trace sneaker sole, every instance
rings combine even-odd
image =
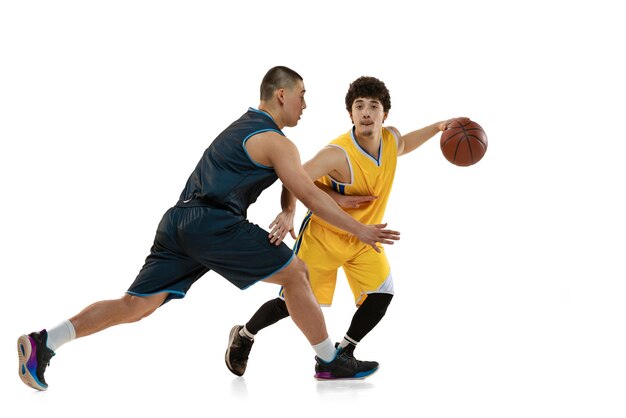
[[[335,380],[362,380],[372,375],[377,371],[379,367],[376,367],[375,369],[365,372],[361,372],[349,377],[338,377],[332,376],[331,372],[319,372],[314,375],[314,379],[322,381]]]
[[[229,359],[230,353],[230,348],[233,343],[235,337],[237,332],[239,331],[240,326],[236,325],[230,331],[227,349],[225,355],[225,361],[226,365],[229,370],[230,371],[237,376],[241,376],[245,373],[240,373],[234,370],[234,369],[231,364]]]
[[[17,345],[19,364],[19,368],[18,370],[20,378],[24,384],[34,389],[41,391],[47,390],[48,386],[40,382],[36,374],[36,368],[37,364],[36,355],[36,350],[30,337],[26,335],[22,335],[17,341]]]

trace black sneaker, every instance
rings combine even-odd
[[[247,365],[248,359],[254,340],[240,336],[239,331],[244,327],[240,325],[236,325],[231,329],[228,346],[225,356],[225,361],[228,368],[232,373],[238,376],[242,376],[245,372]]]
[[[50,359],[56,354],[46,346],[47,338],[47,331],[43,330],[39,332],[34,332],[28,335],[22,335],[18,340],[19,375],[22,381],[27,385],[37,390],[43,391],[47,390],[48,386],[44,378],[45,368],[49,365]]]
[[[379,367],[379,363],[375,361],[364,361],[356,359],[354,355],[354,351],[356,347],[354,344],[348,344],[348,346],[344,347],[343,352],[347,357],[354,358],[357,362],[357,374],[363,373],[367,373],[366,376],[376,371]],[[335,347],[339,350],[339,343],[335,343]]]
[[[334,360],[328,363],[317,357],[316,358],[315,374],[314,377],[319,380],[350,379],[362,379],[372,374],[378,369],[379,365],[377,362],[366,362],[357,360],[352,356],[348,354],[345,350],[338,349],[338,353]]]

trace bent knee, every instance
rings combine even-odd
[[[309,279],[309,272],[306,263],[297,257],[294,258],[293,267],[294,269],[291,275],[290,275],[294,281],[300,282],[304,282],[308,283]]]
[[[309,279],[308,269],[305,263],[297,257],[294,257],[288,267],[283,270],[271,278],[270,282],[279,284],[283,286],[305,285],[309,285]]]
[[[378,311],[380,316],[385,316],[387,309],[390,304],[394,294],[382,293],[369,294],[366,300],[367,304],[373,308],[370,309]]]
[[[127,294],[122,297],[122,302],[127,310],[128,312],[128,318],[130,322],[136,322],[148,316],[161,306],[167,296],[167,293],[144,297]]]

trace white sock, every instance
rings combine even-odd
[[[55,327],[47,330],[48,336],[46,345],[50,350],[55,351],[64,344],[76,338],[75,328],[69,320],[65,320],[59,324]]]
[[[318,344],[312,346],[318,358],[328,363],[334,360],[336,356],[336,349],[329,336],[327,339]]]
[[[239,335],[243,337],[246,337],[252,340],[254,340],[254,338],[256,334],[252,334],[246,327],[245,324],[242,329],[239,331]]]

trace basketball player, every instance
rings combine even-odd
[[[377,243],[391,244],[400,237],[398,232],[385,229],[383,225],[365,225],[344,213],[328,195],[316,187],[302,167],[296,146],[282,134],[282,128],[296,126],[306,106],[304,84],[301,76],[287,67],[274,67],[262,78],[259,109],[251,108],[222,132],[205,151],[189,178],[177,204],[166,212],[158,227],[154,243],[142,269],[125,294],[120,299],[95,302],[73,317],[48,330],[22,335],[18,340],[19,374],[23,382],[35,389],[46,390],[48,386],[44,378],[44,372],[56,350],[72,339],[87,336],[115,325],[137,321],[149,315],[169,300],[184,297],[194,282],[210,270],[214,270],[239,288],[244,289],[259,281],[280,284],[284,290],[285,302],[294,321],[312,345],[316,355],[316,367],[337,378],[352,378],[363,365],[339,352],[328,336],[322,313],[311,291],[305,264],[284,244],[277,245],[268,238],[268,232],[246,220],[247,209],[267,187],[280,178],[284,186],[308,207],[331,224],[350,232],[378,252]]]
[[[360,77],[351,84],[345,98],[345,104],[353,124],[353,128],[338,137],[304,165],[305,171],[324,188],[335,196],[336,200],[352,218],[361,222],[381,223],[394,179],[397,156],[404,155],[416,149],[437,133],[446,129],[447,121],[441,121],[402,136],[396,128],[383,126],[391,106],[389,91],[383,82],[373,77]],[[307,212],[293,250],[308,266],[312,289],[319,304],[328,306],[332,303],[338,267],[343,268],[358,307],[346,335],[339,344],[343,353],[353,358],[355,346],[383,319],[394,293],[393,279],[388,261],[382,248],[377,251],[323,219],[312,209]],[[284,299],[282,290],[279,298],[265,302],[244,326],[238,325],[231,330],[229,344],[226,353],[226,364],[230,371],[239,376],[244,374],[255,335],[262,329],[290,315],[291,309]],[[271,225],[274,242],[280,243],[289,230],[293,236],[293,216],[295,208],[295,196],[288,190],[283,189],[283,211]],[[378,368],[378,362],[360,362],[357,377],[366,377]],[[332,375],[319,368],[315,376],[319,379],[333,379]]]

